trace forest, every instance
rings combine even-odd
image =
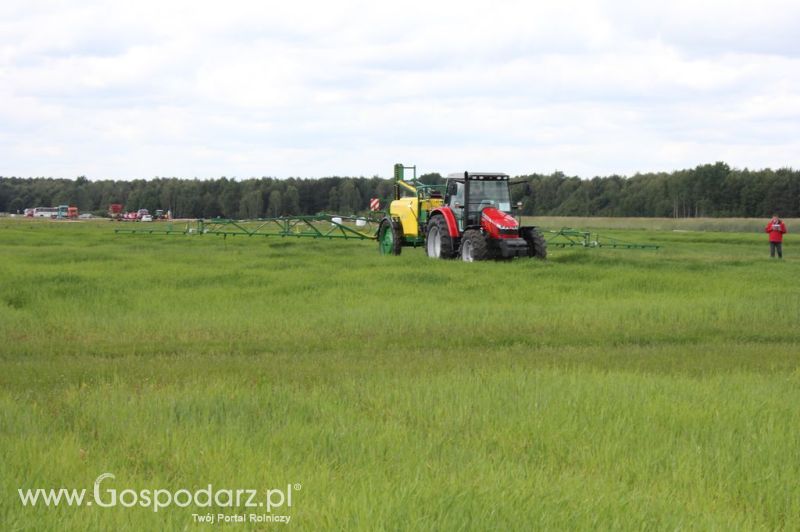
[[[196,179],[164,178],[125,180],[90,180],[81,175],[75,179],[0,177],[0,212],[21,213],[27,208],[55,206],[65,204],[77,206],[81,212],[104,215],[110,203],[122,203],[128,211],[142,208],[171,210],[174,217],[195,218],[226,217],[244,219],[322,213],[354,214],[366,211],[370,198],[381,198],[381,209],[392,196],[394,187],[391,179],[377,177],[326,177],[314,179],[300,178]],[[526,185],[512,187],[513,201],[522,203],[525,215],[651,217],[764,217],[776,212],[783,217],[800,217],[800,171],[789,168],[752,170],[731,168],[724,161],[666,173],[640,173],[629,177],[616,175],[584,179],[559,172],[515,176],[514,181],[526,181]],[[420,177],[421,181],[431,184],[443,182],[441,174],[431,173]]]

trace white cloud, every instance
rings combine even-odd
[[[258,176],[387,175],[395,161],[415,163],[424,171],[448,172],[468,168],[498,169],[514,173],[557,169],[586,176],[679,168],[723,159],[735,166],[800,166],[800,43],[792,33],[800,21],[800,5],[786,1],[673,2],[660,4],[613,1],[576,1],[555,3],[446,1],[376,2],[153,2],[33,2],[6,0],[0,7],[0,175],[39,175],[131,178],[170,175],[187,177]]]

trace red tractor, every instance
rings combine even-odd
[[[459,256],[465,261],[496,259],[509,259],[517,257],[547,258],[547,244],[539,230],[532,226],[521,226],[512,215],[509,175],[503,173],[467,172],[449,175],[445,185],[425,185],[416,181],[416,175],[410,185],[404,178],[404,169],[411,168],[398,163],[395,167],[395,200],[391,202],[389,215],[381,222],[377,235],[380,251],[384,254],[399,254],[402,247],[423,245],[429,258],[448,259]]]
[[[465,261],[484,260],[496,258],[505,259],[520,257],[546,258],[546,242],[536,227],[521,227],[516,219],[511,215],[512,209],[509,186],[509,176],[501,173],[481,173],[465,172],[461,174],[450,174],[447,179],[444,205],[432,210],[427,223],[425,247],[428,256],[434,258],[451,258],[459,255]]]

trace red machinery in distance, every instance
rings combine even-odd
[[[123,219],[123,205],[118,203],[114,203],[109,205],[108,212],[109,217],[113,220],[119,221]]]

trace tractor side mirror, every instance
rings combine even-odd
[[[533,191],[531,186],[529,182],[528,184],[526,181],[525,188],[525,195],[531,195]]]
[[[522,209],[523,205],[524,204],[520,201],[516,203],[516,208],[518,209]]]

